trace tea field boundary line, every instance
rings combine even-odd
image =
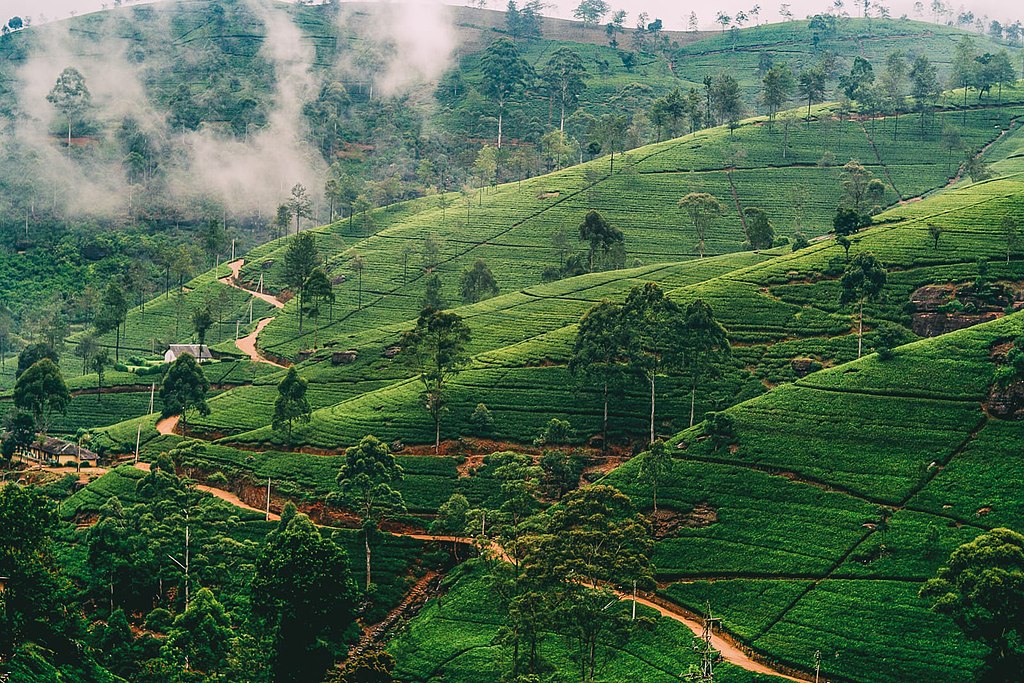
[[[859,546],[865,542],[878,529],[871,529],[866,533],[847,550],[832,567],[823,579],[813,583],[792,600],[773,620],[769,625],[761,629],[757,634],[751,638],[752,642],[764,636],[781,621],[786,614],[793,609],[796,605],[824,580],[828,580]],[[980,421],[956,447],[943,459],[941,464],[944,468],[973,441],[986,425],[988,420],[987,416],[983,415]],[[903,507],[929,483],[934,479],[941,470],[940,468],[933,468],[929,475],[920,482],[911,487],[911,491],[899,502],[899,508]]]

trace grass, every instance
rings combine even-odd
[[[412,683],[453,680],[482,683],[493,680],[506,655],[496,641],[501,623],[500,608],[489,588],[485,572],[479,564],[470,563],[447,579],[448,591],[442,600],[430,600],[426,606],[388,648],[398,661],[395,676]],[[653,682],[674,681],[698,659],[692,648],[695,639],[687,627],[665,617],[659,617],[641,606],[637,613],[655,618],[651,629],[633,628],[626,638],[613,644],[606,643],[599,647],[597,681],[643,680]],[[547,632],[541,636],[540,654],[552,668],[553,681],[566,682],[575,680],[571,642],[557,634]],[[725,663],[716,668],[716,680],[735,682],[770,681],[772,677],[759,677]],[[626,609],[625,603],[614,608]]]

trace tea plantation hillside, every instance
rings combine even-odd
[[[823,365],[855,358],[856,343],[848,310],[840,308],[836,279],[845,262],[845,252],[830,240],[791,254],[742,252],[670,265],[643,266],[532,286],[516,254],[580,215],[591,199],[600,207],[606,184],[619,182],[619,175],[601,181],[574,215],[559,207],[525,219],[521,241],[503,237],[468,243],[469,228],[449,208],[444,253],[452,256],[436,269],[451,285],[476,254],[486,256],[505,295],[456,310],[471,323],[475,364],[457,378],[445,437],[468,436],[465,420],[480,401],[497,411],[493,436],[519,442],[530,441],[553,414],[568,418],[584,434],[592,434],[601,402],[586,386],[573,403],[556,397],[573,384],[565,368],[577,318],[600,299],[623,297],[630,287],[645,280],[657,281],[682,302],[699,296],[710,301],[735,342],[735,368],[698,398],[699,412],[729,404],[796,377],[792,360],[799,357]],[[422,240],[403,236],[403,231],[438,225],[427,218],[440,210],[422,208],[411,216],[408,228],[398,221],[328,259],[343,282],[335,287],[334,321],[323,322],[315,333],[326,349],[300,364],[311,383],[314,407],[322,409],[308,426],[300,427],[300,442],[324,450],[357,440],[372,422],[385,437],[413,443],[428,441],[428,417],[415,407],[418,388],[400,364],[380,356],[410,324],[422,298],[422,256],[405,253],[404,246],[422,247]],[[876,325],[891,323],[910,329],[915,323],[905,306],[914,291],[929,283],[968,281],[975,276],[977,257],[991,258],[990,275],[996,278],[1016,274],[1016,261],[1000,262],[1006,251],[997,225],[1004,211],[1015,205],[1015,161],[1010,160],[1002,178],[983,184],[967,184],[919,202],[907,202],[877,217],[878,226],[854,236],[850,254],[871,250],[892,267],[889,297],[868,307],[868,348]],[[277,378],[269,375],[250,386],[215,399],[212,414],[195,422],[196,426],[237,443],[277,442],[270,429],[238,434],[269,423]],[[633,236],[658,231],[662,237],[648,240],[652,261],[680,255],[692,241],[677,208],[651,210],[646,222],[625,225],[627,250]],[[470,217],[507,208],[513,200],[530,205],[542,189],[562,188],[581,179],[578,171],[565,172],[503,188],[475,198]],[[312,343],[312,329],[297,337],[297,302],[290,302],[257,339],[261,349],[278,356]],[[637,168],[659,161],[680,168],[703,134],[654,147]],[[629,413],[643,388],[638,384],[625,387],[632,399],[619,404],[612,427],[619,435],[636,434],[643,413]],[[257,252],[242,273],[270,284],[285,247]],[[665,382],[664,419],[681,415],[687,398],[671,381]],[[1016,127],[987,152],[992,159],[1011,157],[1019,136]],[[362,275],[363,309],[358,309],[358,281],[346,265],[356,253],[368,264]],[[734,230],[737,250],[743,227],[723,219],[707,240]],[[654,178],[675,177],[680,186],[672,196],[687,192],[690,173],[650,173]],[[357,350],[359,359],[349,365],[333,365],[334,351]],[[773,190],[795,169],[750,169],[778,179]],[[752,123],[736,132],[737,138],[768,134]],[[937,250],[928,237],[930,224],[943,229]],[[828,204],[819,208],[818,232],[827,229]],[[798,170],[829,177],[838,170],[811,167]],[[324,229],[325,236],[349,228],[347,221]],[[531,263],[554,249],[530,249]],[[966,219],[984,213],[996,225]],[[611,200],[606,200],[608,216],[616,215]],[[751,188],[751,206],[760,199]],[[671,255],[672,244],[683,248]]]

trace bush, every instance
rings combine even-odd
[[[481,435],[488,435],[492,433],[494,426],[494,420],[492,415],[485,403],[478,403],[476,407],[470,416],[469,421],[475,433]]]
[[[715,450],[716,450],[735,441],[735,427],[733,418],[728,414],[720,412],[710,412],[706,414],[704,430],[705,435],[708,436]]]
[[[157,633],[166,634],[171,626],[173,619],[172,615],[167,609],[161,608],[157,608],[148,613],[145,619],[145,627],[149,630]]]
[[[219,486],[225,485],[229,482],[226,476],[223,472],[217,471],[210,475],[206,480],[211,484]]]
[[[803,233],[799,231],[793,234],[792,251],[797,251],[808,247],[810,244],[807,238]]]
[[[569,421],[556,418],[552,418],[544,429],[534,442],[537,445],[547,445],[568,444],[575,440],[576,434]]]

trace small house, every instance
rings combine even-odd
[[[87,466],[95,465],[99,458],[97,454],[72,442],[54,437],[46,437],[40,440],[35,440],[26,447],[18,450],[16,454],[24,461],[29,461],[48,466],[74,466],[79,464]]]
[[[207,345],[191,344],[171,344],[168,348],[164,355],[164,361],[168,363],[174,362],[184,354],[192,355],[199,363],[207,362],[213,359]]]

